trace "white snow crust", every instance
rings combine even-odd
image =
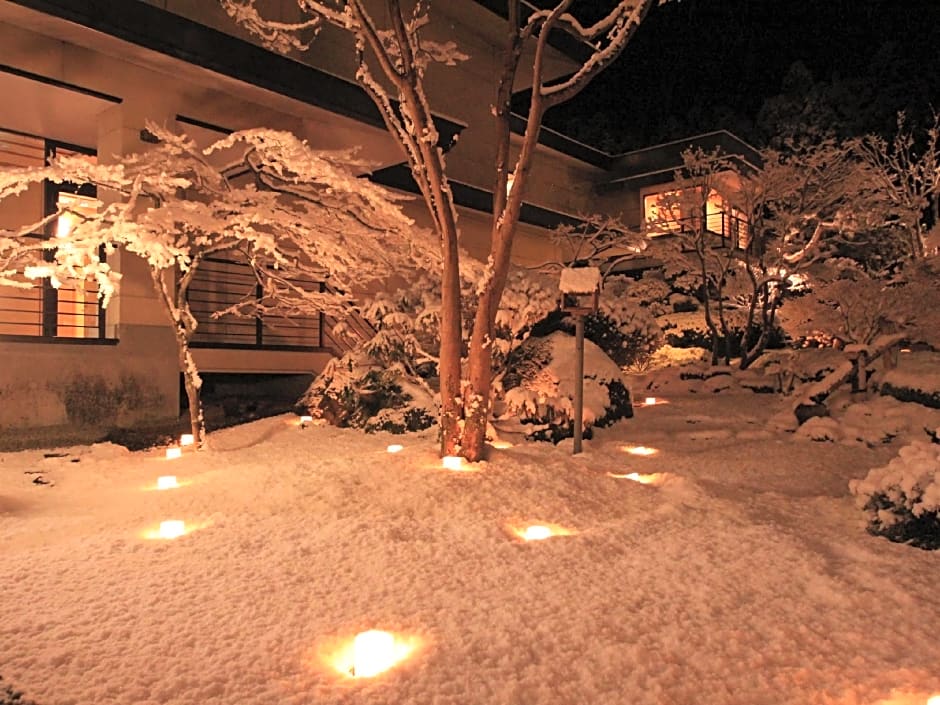
[[[0,675],[42,705],[432,704],[617,705],[921,705],[940,691],[940,552],[921,551],[867,535],[847,485],[895,457],[899,449],[940,424],[929,409],[891,400],[893,439],[875,444],[817,442],[775,430],[769,419],[788,408],[787,399],[737,390],[691,394],[674,384],[664,404],[637,409],[636,417],[599,431],[581,456],[570,456],[571,444],[516,444],[462,473],[442,470],[434,432],[401,438],[316,425],[301,429],[293,418],[279,417],[213,433],[210,449],[167,462],[161,449],[133,453],[109,444],[63,449],[53,458],[40,451],[0,454]],[[334,672],[321,659],[330,646],[367,629],[393,630],[421,640],[411,657],[378,678],[353,679]],[[506,529],[530,524],[559,525],[573,534],[523,544]],[[142,534],[168,519],[183,519],[195,531],[172,541],[147,540]],[[878,438],[886,407],[857,404],[851,424],[868,424],[867,437]],[[153,491],[158,475],[176,474],[180,489]],[[641,445],[659,450],[650,456],[630,455],[624,448]],[[385,451],[392,441],[406,446],[394,455]],[[33,485],[36,470],[53,485]]]

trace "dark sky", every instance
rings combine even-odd
[[[653,9],[620,59],[572,102],[549,113],[545,123],[582,140],[615,152],[719,128],[729,129],[756,143],[765,143],[780,122],[779,113],[799,113],[801,109],[813,120],[834,125],[838,134],[891,130],[897,110],[904,109],[920,120],[929,114],[931,104],[940,109],[940,0],[674,0]],[[787,94],[775,117],[765,106],[766,99],[783,93]],[[607,0],[577,0],[597,9],[613,4]],[[808,72],[790,71],[796,61],[802,61]]]

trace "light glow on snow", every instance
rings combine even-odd
[[[511,525],[508,527],[511,534],[526,542],[543,540],[557,536],[567,536],[575,534],[576,532],[568,528],[553,524],[530,524],[526,525]]]
[[[388,453],[396,453],[401,452],[404,448],[404,446],[399,444],[389,444],[386,449]]]
[[[181,448],[177,446],[171,446],[166,449],[165,456],[167,460],[171,460],[180,458],[182,454]]]
[[[159,537],[165,539],[174,539],[179,537],[185,535],[186,531],[185,522],[182,520],[166,520],[161,522],[158,531]]]
[[[368,630],[342,642],[337,646],[326,653],[325,660],[333,670],[346,677],[355,678],[371,678],[389,670],[410,657],[422,643],[417,637],[379,630]]]
[[[160,490],[174,489],[179,487],[176,476],[170,475],[157,477],[157,489]]]
[[[658,402],[656,397],[646,397],[644,401],[645,406],[646,405],[654,405]]]
[[[444,456],[442,459],[442,464],[443,468],[454,471],[460,471],[464,470],[463,465],[463,458],[459,456]]]
[[[665,479],[665,474],[661,473],[643,474],[634,472],[621,474],[608,472],[608,476],[617,479],[626,479],[643,484],[656,485],[662,484]]]
[[[508,449],[513,447],[513,444],[510,442],[502,440],[494,440],[489,444],[495,449]]]
[[[306,426],[312,423],[313,419],[311,415],[301,415],[299,418],[299,424],[301,428],[306,428]]]
[[[936,694],[927,699],[926,705],[940,705],[940,694]]]
[[[654,455],[658,453],[658,449],[641,445],[637,446],[628,445],[623,447],[623,450],[631,455],[648,456]]]
[[[194,445],[195,441],[193,434],[182,434],[180,440],[180,446],[187,446]]]

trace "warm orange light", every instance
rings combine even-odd
[[[171,446],[166,449],[166,459],[168,460],[177,459],[181,457],[182,453],[181,448],[177,446]]]
[[[444,456],[442,459],[442,465],[445,469],[459,471],[463,469],[463,458],[459,456]]]
[[[658,402],[657,401],[656,397],[646,397],[644,401],[645,405],[654,405]]]
[[[499,440],[495,440],[489,444],[495,449],[508,449],[513,447],[513,444],[507,441]]]
[[[299,418],[301,428],[306,428],[307,425],[312,423],[313,419],[311,415],[301,415]]]
[[[165,539],[174,539],[184,535],[186,533],[185,522],[182,520],[168,520],[160,522],[159,531],[159,537]]]
[[[902,353],[910,353],[913,351],[909,348],[901,348],[900,351]],[[928,701],[928,705],[940,705],[940,702],[936,703],[935,703]],[[936,697],[940,697],[940,696],[934,696]]]
[[[160,476],[157,480],[157,490],[163,490],[178,488],[179,486],[176,476],[171,475],[169,476]]]
[[[180,440],[180,446],[187,446],[194,445],[195,441],[193,434],[182,434]]]
[[[387,453],[397,453],[403,451],[403,445],[397,444],[392,444],[387,446]]]
[[[940,705],[940,694],[937,694],[930,697],[927,701],[926,705]]]
[[[634,472],[622,474],[612,473],[608,472],[608,476],[618,479],[626,479],[643,484],[649,484],[654,485],[661,484],[665,477],[663,473],[642,474]]]
[[[531,524],[533,525],[515,526],[508,527],[511,534],[526,542],[543,540],[557,536],[565,536],[572,535],[576,532],[568,528],[552,524]]]
[[[633,455],[646,456],[651,456],[659,452],[658,449],[644,446],[624,446],[623,450]]]
[[[324,660],[336,671],[346,677],[359,678],[372,678],[391,669],[412,655],[420,645],[420,640],[414,637],[378,630],[369,630],[358,634],[352,639],[342,642],[337,648],[326,654]]]

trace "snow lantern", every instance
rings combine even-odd
[[[523,531],[522,539],[523,538],[528,541],[537,540],[543,540],[552,536],[553,534],[552,530],[548,527],[543,525],[532,525],[527,527]]]
[[[180,446],[187,446],[194,445],[195,441],[193,434],[182,434],[180,440]]]
[[[167,520],[161,522],[159,528],[159,534],[160,538],[169,539],[174,539],[184,535],[186,533],[185,526],[185,522],[182,520]]]
[[[307,425],[312,423],[313,419],[311,415],[300,415],[300,426],[302,429],[307,427]]]
[[[459,456],[444,456],[442,459],[442,466],[446,469],[455,471],[459,471],[463,469],[463,458]]]
[[[180,446],[171,446],[166,449],[165,456],[167,460],[177,459],[181,457],[182,453]]]
[[[561,310],[578,315],[585,315],[597,312],[601,280],[601,273],[599,267],[585,267],[573,268],[569,267],[562,270],[560,279],[559,288],[561,295]]]
[[[157,490],[165,490],[179,487],[176,476],[172,475],[160,476],[157,480]]]
[[[644,404],[648,406],[651,405],[655,405],[657,402],[657,398],[655,397],[646,397],[644,401]]]
[[[641,446],[624,446],[623,450],[632,455],[647,456],[652,456],[659,452],[657,448],[648,447],[640,445]]]
[[[387,453],[397,453],[403,450],[404,446],[400,444],[392,444],[387,446]]]

